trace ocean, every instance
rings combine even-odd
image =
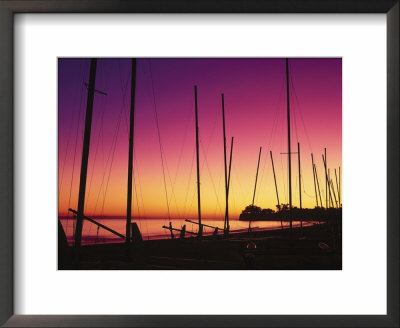
[[[171,238],[171,234],[169,230],[161,227],[168,226],[170,221],[173,228],[181,229],[182,225],[186,225],[186,231],[197,232],[198,228],[197,224],[186,222],[182,219],[162,219],[150,218],[140,219],[134,218],[131,222],[136,222],[142,235],[143,239],[147,240],[154,239],[166,239]],[[113,242],[119,242],[123,241],[121,238],[106,230],[84,219],[82,235],[82,244],[108,243]],[[91,217],[96,221],[118,232],[125,236],[126,222],[126,218],[122,217],[102,216],[104,217]],[[72,244],[74,240],[75,220],[74,216],[61,216],[59,218],[66,233],[69,244]],[[252,229],[281,229],[281,221],[254,221],[250,224]],[[230,229],[231,233],[245,231],[249,228],[249,222],[236,219],[230,219]],[[202,219],[202,224],[204,224],[219,228],[219,234],[223,234],[224,219]],[[215,229],[208,227],[203,227],[203,235],[209,235],[213,234]],[[293,221],[293,227],[300,226],[300,221]],[[289,228],[289,222],[283,222],[283,228]],[[313,222],[303,222],[303,226],[313,225]],[[179,232],[175,231],[174,235],[177,239],[179,236]],[[186,236],[191,235],[187,233]]]

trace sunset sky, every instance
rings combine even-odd
[[[225,94],[225,108],[228,160],[231,135],[234,139],[230,196],[230,217],[235,219],[252,200],[259,149],[262,145],[262,152],[255,204],[263,208],[275,208],[277,203],[269,150],[273,152],[280,202],[288,204],[288,181],[287,156],[287,140],[285,58],[213,59],[179,58],[138,58],[137,64],[135,115],[133,217],[167,217],[169,208],[171,218],[196,218],[197,212],[194,104],[194,85],[198,85],[198,101],[200,148],[200,166],[202,213],[204,218],[222,218],[225,208],[221,98],[221,93]],[[340,58],[289,59],[291,83],[290,87],[292,151],[297,152],[297,141],[301,147],[302,194],[303,208],[316,206],[310,153],[314,153],[324,203],[325,187],[322,154],[326,146],[328,165],[335,182],[334,169],[342,165],[342,62]],[[87,182],[85,215],[126,215],[126,209],[131,59],[98,59],[95,88],[108,94],[95,93]],[[69,59],[59,59],[58,69],[59,185],[59,215],[65,215],[69,207],[76,209],[77,205],[87,90],[85,84],[89,79],[90,59]],[[293,206],[299,206],[298,157],[294,153],[292,161]],[[165,192],[155,114],[155,109],[158,116],[168,198],[168,205]]]

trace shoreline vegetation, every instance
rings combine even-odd
[[[298,220],[307,221],[332,222],[337,222],[341,220],[342,216],[342,207],[338,208],[328,208],[316,207],[312,209],[308,208],[304,208],[292,207],[290,215],[289,204],[281,204],[281,206],[275,211],[269,208],[263,209],[254,205],[250,205],[245,208],[239,216],[239,220],[244,221],[290,221],[290,217],[294,221],[300,221]]]

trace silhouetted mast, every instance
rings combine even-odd
[[[278,191],[276,177],[274,166],[273,155],[272,156],[272,151],[270,151],[270,156],[272,165],[274,180],[276,194],[277,200],[277,206],[279,212],[280,210],[280,204]],[[281,227],[283,230],[283,225],[282,216],[281,219]]]
[[[298,141],[297,145],[298,151],[298,166],[299,174],[298,172],[299,178],[299,197],[300,209],[302,209],[302,200],[301,183],[301,175],[300,152],[300,144]],[[300,220],[300,225],[302,228],[302,220]]]
[[[313,175],[314,185],[316,201],[316,206],[317,208],[319,204],[318,203],[317,187],[316,184],[315,171],[314,164],[313,155],[311,152],[312,165]],[[322,203],[321,206],[322,208]]]
[[[201,215],[201,211],[200,190],[200,181],[199,152],[199,145],[198,124],[198,114],[197,93],[197,87],[195,84],[194,88],[195,96],[195,115],[196,135],[196,150],[197,170],[197,183],[198,213],[199,231],[199,235],[202,235]]]
[[[328,207],[328,201],[333,207],[333,203],[331,194],[331,190],[329,182],[328,171],[327,167],[326,154],[326,147],[325,150],[325,157],[323,154],[322,157],[323,161],[325,170],[326,190],[326,194],[327,200],[326,198],[327,204]],[[329,195],[329,200],[328,198]]]
[[[316,167],[316,164],[314,164],[314,168],[315,174],[317,185],[318,191],[321,207],[322,209],[323,207],[322,199],[321,195],[319,183],[319,180]]]
[[[260,147],[258,159],[258,161],[256,173],[254,189],[252,201],[252,206],[254,206],[255,197],[257,184],[259,168],[260,160],[261,155],[262,147]],[[249,225],[249,230],[250,232],[251,224],[251,220],[250,218]]]
[[[289,79],[289,65],[288,58],[286,58],[286,79],[287,101],[287,122],[288,144],[288,168],[289,190],[289,213],[290,229],[292,229],[292,194],[291,175],[291,136],[290,131],[291,133],[290,124],[290,100]]]
[[[336,206],[337,208],[338,206],[338,204],[336,194],[334,188],[333,182],[330,176],[330,169],[328,169],[328,174],[330,186],[332,190],[332,194],[333,194]]]
[[[230,154],[229,169],[228,174],[227,191],[227,199],[229,196],[230,184],[231,170],[232,158],[233,148],[233,144],[234,138],[232,135],[231,142]],[[229,223],[229,216],[227,216],[227,219],[226,226],[224,226],[224,231],[226,235],[229,235],[230,226]]]
[[[92,118],[94,97],[95,87],[96,73],[97,63],[97,59],[91,59],[88,89],[86,114],[84,134],[82,155],[81,166],[80,179],[80,183],[78,201],[78,206],[76,226],[75,235],[75,247],[80,247],[81,243],[84,214],[84,213],[87,173],[89,152],[91,132]]]
[[[325,156],[323,154],[322,158],[323,156],[323,160],[325,171],[325,175],[326,187],[325,192],[326,190],[326,208],[328,208],[328,183],[326,168],[326,148],[324,148],[324,152]]]
[[[136,76],[136,60],[134,57],[132,60],[131,83],[131,92],[130,115],[130,119],[129,142],[129,147],[128,170],[127,199],[127,210],[126,233],[126,242],[129,243],[130,241],[131,222],[132,212],[132,188],[133,166],[133,149],[134,127],[134,118],[135,98]]]
[[[335,174],[336,186],[338,194],[338,198],[339,206],[340,207],[341,202],[340,195],[340,191],[338,181],[337,172],[335,167]],[[339,168],[340,170],[340,167]]]
[[[252,205],[254,205],[256,190],[257,183],[258,177],[259,168],[260,160],[261,155],[262,147],[260,147],[258,159],[257,169],[256,173],[255,182],[254,190],[253,194]]]
[[[277,200],[278,209],[280,210],[280,204],[278,191],[276,177],[275,173],[274,164],[273,158],[272,151],[270,151],[270,154],[272,166],[274,178],[275,188]]]
[[[226,204],[225,209],[224,232],[227,234],[228,233],[227,228],[229,224],[228,202],[228,179],[227,166],[226,145],[226,140],[225,119],[224,98],[224,94],[221,94],[222,106],[222,111],[223,131],[223,136],[224,156],[224,163],[225,183],[225,200]]]
[[[338,169],[339,171],[339,195],[341,195],[341,169],[340,165]],[[341,200],[341,196],[339,196],[339,199]],[[340,202],[340,207],[341,205],[341,201],[338,201]]]
[[[233,145],[234,137],[232,136],[231,140],[230,157],[229,165],[228,178],[228,197],[229,195],[230,184],[231,170],[232,159]],[[229,227],[229,224],[228,225]]]

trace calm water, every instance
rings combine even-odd
[[[160,239],[171,238],[170,231],[161,227],[170,225],[168,219],[135,219],[131,221],[137,223],[144,239]],[[112,233],[105,230],[90,222],[84,220],[82,236],[82,244],[114,242],[119,242],[123,240]],[[125,235],[126,218],[122,217],[92,217],[98,222],[124,235]],[[59,217],[67,236],[68,241],[72,244],[74,239],[73,234],[75,226],[75,219],[72,217]],[[281,229],[281,221],[258,221],[250,223],[253,229]],[[192,223],[186,222],[182,219],[171,219],[172,227],[180,229],[186,223],[186,231],[197,232],[198,225]],[[248,230],[249,222],[230,219],[230,229],[233,233],[236,229],[238,232]],[[224,223],[224,219],[203,219],[201,223],[213,226],[218,227],[223,229]],[[204,235],[210,235],[215,231],[212,228],[204,227],[203,231]],[[283,221],[283,227],[288,229],[289,223]],[[293,226],[299,226],[301,222],[293,221]],[[313,223],[303,222],[304,227]],[[179,237],[179,232],[174,232],[175,237]],[[223,234],[222,229],[218,233]]]

